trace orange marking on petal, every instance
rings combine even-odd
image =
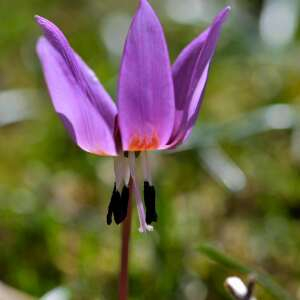
[[[159,145],[159,139],[157,133],[154,131],[150,137],[144,136],[142,136],[138,134],[133,135],[130,141],[128,149],[130,151],[139,151],[154,150],[158,149]]]

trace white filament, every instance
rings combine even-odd
[[[129,159],[130,173],[132,178],[133,186],[133,190],[134,190],[137,207],[140,225],[139,231],[142,232],[152,231],[153,227],[149,225],[146,224],[145,217],[145,213],[143,203],[141,197],[140,190],[139,190],[136,178],[135,167],[135,153],[133,152],[129,152]]]
[[[114,159],[114,168],[116,184],[116,187],[119,192],[121,192],[124,185],[128,186],[130,176],[129,171],[128,159],[125,157],[120,155],[115,158]]]
[[[148,182],[149,182],[150,185],[152,185],[152,179],[150,166],[148,154],[147,152],[143,152],[142,154],[141,152],[142,166],[144,176],[144,180]]]

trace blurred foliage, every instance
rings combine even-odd
[[[235,267],[223,268],[224,261],[217,259],[215,264],[196,250],[200,242],[210,242],[244,265],[271,275],[292,299],[300,299],[300,251],[300,132],[296,121],[292,126],[277,126],[279,130],[271,130],[255,118],[262,107],[281,103],[290,105],[296,113],[293,117],[297,119],[300,90],[300,37],[298,27],[299,6],[297,0],[281,0],[292,9],[287,11],[295,15],[295,19],[277,20],[284,37],[289,37],[284,22],[294,22],[294,31],[286,41],[266,30],[270,7],[279,0],[207,1],[189,0],[184,8],[176,10],[178,1],[172,0],[160,1],[151,1],[160,16],[165,29],[172,60],[176,57],[182,48],[208,25],[214,14],[227,3],[232,5],[232,15],[224,29],[212,67],[206,95],[197,129],[188,148],[178,152],[152,155],[154,179],[157,186],[159,220],[153,234],[141,235],[137,230],[137,217],[134,212],[130,267],[130,299],[167,299],[208,300],[229,299],[222,285],[226,277],[242,271]],[[112,159],[93,156],[82,152],[72,143],[52,109],[35,52],[35,43],[41,32],[32,19],[35,14],[40,14],[56,22],[66,34],[74,48],[93,68],[111,95],[115,95],[120,49],[112,53],[104,33],[118,46],[117,33],[125,28],[110,25],[111,17],[120,13],[126,21],[134,12],[137,1],[79,0],[5,0],[0,2],[0,101],[2,92],[22,89],[35,91],[39,95],[28,100],[38,113],[33,119],[0,127],[0,280],[18,289],[38,297],[59,286],[67,287],[75,300],[117,299],[118,270],[119,266],[120,231],[117,226],[107,227],[105,223],[106,210],[113,184]],[[223,160],[236,164],[246,179],[245,187],[234,191],[222,182],[222,171],[227,170],[221,162],[215,172],[211,172],[211,162],[221,158],[213,155],[224,153]],[[180,22],[174,16],[179,13],[192,12],[190,8],[193,3],[204,3],[202,17],[192,22]],[[276,299],[261,287],[257,295],[257,299]],[[283,115],[279,113],[275,117],[275,126],[282,121]],[[0,104],[0,112],[6,104],[4,99]]]
[[[243,274],[248,274],[249,278],[250,276],[257,282],[267,291],[275,297],[273,298],[280,299],[290,300],[292,299],[285,290],[274,281],[270,276],[265,273],[257,271],[253,269],[243,265],[239,262],[232,258],[227,256],[210,245],[203,244],[199,246],[199,251],[220,265],[232,271],[233,272],[237,272]]]

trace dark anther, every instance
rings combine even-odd
[[[152,223],[153,222],[157,222],[157,215],[155,205],[155,201],[156,195],[154,186],[150,185],[149,182],[144,182],[144,199],[146,210],[146,222],[148,225]]]
[[[122,205],[120,192],[117,189],[115,192],[115,206],[113,214],[114,214],[114,218],[115,222],[117,225],[121,223],[122,221],[122,212],[121,205]]]
[[[122,216],[121,215],[121,196],[119,192],[116,188],[116,184],[115,184],[108,209],[107,218],[107,223],[109,226],[112,222],[112,214],[114,217],[114,219],[117,225],[121,223]]]
[[[112,216],[114,216],[114,220],[116,224],[119,224],[123,222],[127,215],[129,196],[129,191],[128,187],[124,186],[124,187],[121,194],[120,193],[116,188],[116,184],[115,184],[108,209],[107,216],[107,224],[111,226],[112,220]]]
[[[114,199],[116,187],[116,183],[114,186],[114,187],[110,202],[108,207],[107,218],[107,225],[111,225],[112,221],[112,217],[114,210],[115,203]]]
[[[121,197],[121,212],[122,218],[121,222],[124,221],[127,216],[128,209],[129,197],[129,189],[125,184],[122,190]]]
[[[110,201],[107,214],[107,225],[111,225],[112,221],[113,208],[112,207],[112,201]]]

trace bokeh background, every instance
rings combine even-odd
[[[173,61],[184,46],[201,32],[224,5],[232,5],[232,13],[223,31],[213,63],[206,95],[199,120],[189,143],[174,153],[151,153],[155,185],[157,185],[159,221],[153,234],[141,235],[138,231],[137,217],[134,207],[130,264],[130,299],[171,299],[204,300],[230,299],[223,286],[226,276],[237,275],[246,280],[248,273],[255,273],[259,282],[256,291],[258,299],[300,299],[300,100],[300,63],[299,0],[150,0],[162,21]],[[105,216],[113,185],[112,159],[97,157],[80,151],[71,141],[51,106],[35,50],[35,42],[41,33],[33,18],[36,13],[52,20],[62,28],[72,45],[95,71],[108,91],[114,96],[121,52],[126,32],[137,5],[138,0],[0,0],[0,271],[0,279],[2,283],[28,295],[34,299],[43,297],[48,300],[92,300],[117,299],[120,240],[120,227],[105,225]],[[19,300],[12,294],[1,296],[6,300]]]

